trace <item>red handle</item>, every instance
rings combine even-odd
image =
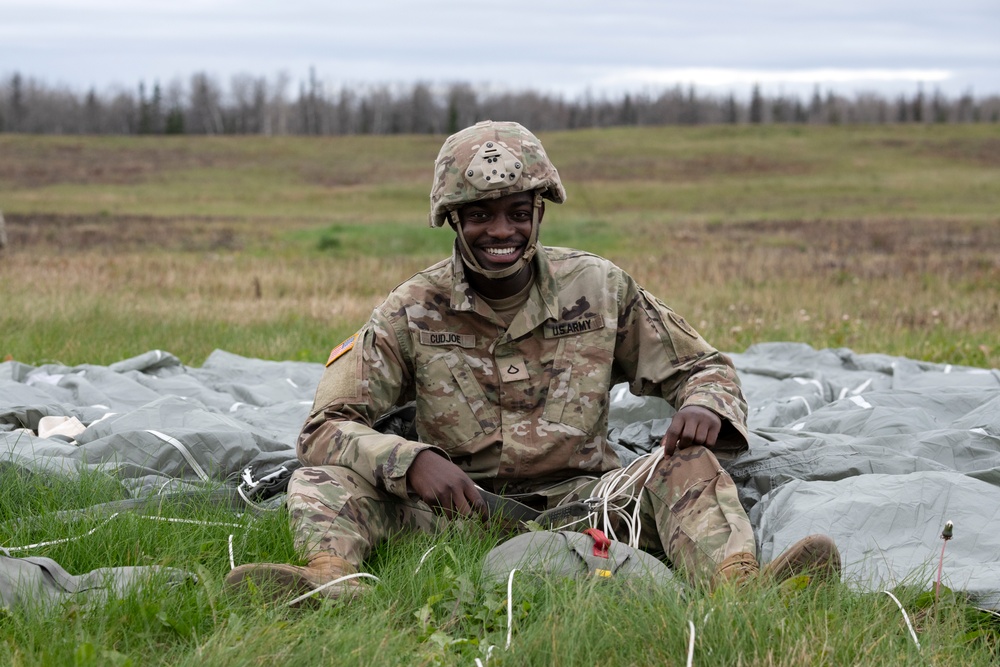
[[[588,528],[582,532],[593,538],[594,542],[593,552],[594,556],[600,557],[605,559],[609,558],[609,549],[611,542],[609,538],[600,530],[596,528]]]

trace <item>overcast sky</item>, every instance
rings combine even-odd
[[[295,90],[312,68],[327,85],[463,82],[576,96],[588,90],[596,95],[657,90],[678,84],[711,94],[735,93],[745,97],[756,81],[766,93],[810,94],[816,84],[847,94],[869,90],[888,95],[938,89],[951,96],[971,91],[977,96],[1000,93],[1000,0],[802,0],[783,2],[768,0],[575,0],[492,1],[413,0],[0,0],[0,77],[18,72],[47,84],[105,91],[117,86],[134,89],[140,81],[167,83],[204,70],[225,85],[234,73],[272,77],[287,71]]]

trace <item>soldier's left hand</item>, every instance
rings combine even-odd
[[[722,425],[721,419],[715,412],[700,406],[687,406],[682,408],[675,414],[667,431],[661,442],[667,456],[672,455],[676,450],[694,446],[704,446],[710,448],[716,444]]]

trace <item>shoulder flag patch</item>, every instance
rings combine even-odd
[[[335,347],[332,350],[326,364],[327,367],[331,365],[334,361],[344,354],[352,349],[360,336],[360,332],[354,334]]]

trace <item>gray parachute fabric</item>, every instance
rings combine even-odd
[[[53,364],[38,367],[12,362],[0,363],[0,459],[33,471],[72,474],[84,468],[112,471],[135,497],[240,483],[243,470],[250,468],[257,478],[281,468],[296,469],[295,438],[307,415],[323,368],[321,364],[255,360],[216,350],[200,368],[186,367],[170,353],[154,351],[106,367],[90,365],[70,367]],[[45,417],[75,418],[86,428],[74,436],[39,437],[40,424]]]
[[[943,584],[968,593],[976,605],[1000,611],[1000,371],[936,364],[877,354],[857,354],[845,349],[816,350],[803,344],[769,342],[732,356],[749,402],[750,451],[724,464],[737,484],[757,535],[761,561],[766,563],[796,541],[812,533],[825,533],[835,540],[842,554],[845,582],[862,590],[879,590],[906,583],[927,588],[936,579],[940,553],[944,547]],[[669,422],[656,400],[623,395],[619,385],[613,405],[610,441],[626,458],[648,450],[662,436]],[[954,521],[954,538],[944,545],[940,536],[946,521]]]
[[[42,557],[14,558],[0,555],[0,606],[8,610],[25,608],[36,609],[72,599],[76,601],[99,602],[105,599],[109,593],[122,596],[144,585],[178,585],[196,579],[193,574],[173,568],[163,568],[155,566],[103,568],[78,576],[71,575],[52,559]]]
[[[606,543],[584,532],[562,531],[533,531],[518,535],[504,542],[489,552],[484,560],[482,571],[484,579],[496,582],[506,581],[513,569],[540,576],[577,579],[592,578],[618,581],[641,578],[653,583],[666,586],[676,585],[673,574],[665,564],[648,553],[634,549],[623,543],[600,536]]]
[[[120,480],[129,498],[76,510],[95,517],[123,511],[155,512],[162,502],[183,503],[208,497],[243,511],[249,507],[234,492],[247,473],[256,483],[269,474],[296,469],[295,437],[306,417],[323,365],[248,359],[217,350],[201,368],[187,368],[173,355],[158,350],[105,367],[90,364],[71,367],[55,364],[35,367],[11,361],[0,364],[0,473],[6,466],[41,474],[75,475],[84,470],[104,470]],[[53,560],[41,557],[1,558],[0,563],[0,603],[8,609],[44,605],[70,599],[103,600],[109,593],[119,595],[146,584],[167,585],[195,579],[192,574],[177,569],[152,566],[104,568],[73,576]],[[60,513],[71,519],[73,510]]]
[[[952,589],[967,591],[978,606],[1000,610],[1000,371],[936,364],[879,354],[858,354],[846,349],[818,350],[796,343],[766,343],[732,355],[749,401],[750,451],[724,463],[736,482],[755,529],[763,563],[809,533],[825,533],[834,538],[843,555],[845,581],[862,590],[879,590],[905,581],[925,587],[935,579],[942,542],[939,536],[946,521],[954,521],[954,538],[946,545],[942,581]],[[74,474],[87,468],[113,472],[134,499],[157,498],[206,488],[233,490],[248,467],[257,480],[276,470],[296,468],[295,438],[306,418],[324,366],[320,363],[263,361],[215,351],[200,368],[187,367],[169,353],[154,351],[109,366],[29,366],[15,361],[0,363],[0,463],[35,471]],[[655,447],[669,425],[672,410],[661,400],[631,396],[624,384],[613,387],[609,441],[625,462]],[[77,419],[84,430],[77,434],[38,434],[44,417]]]

